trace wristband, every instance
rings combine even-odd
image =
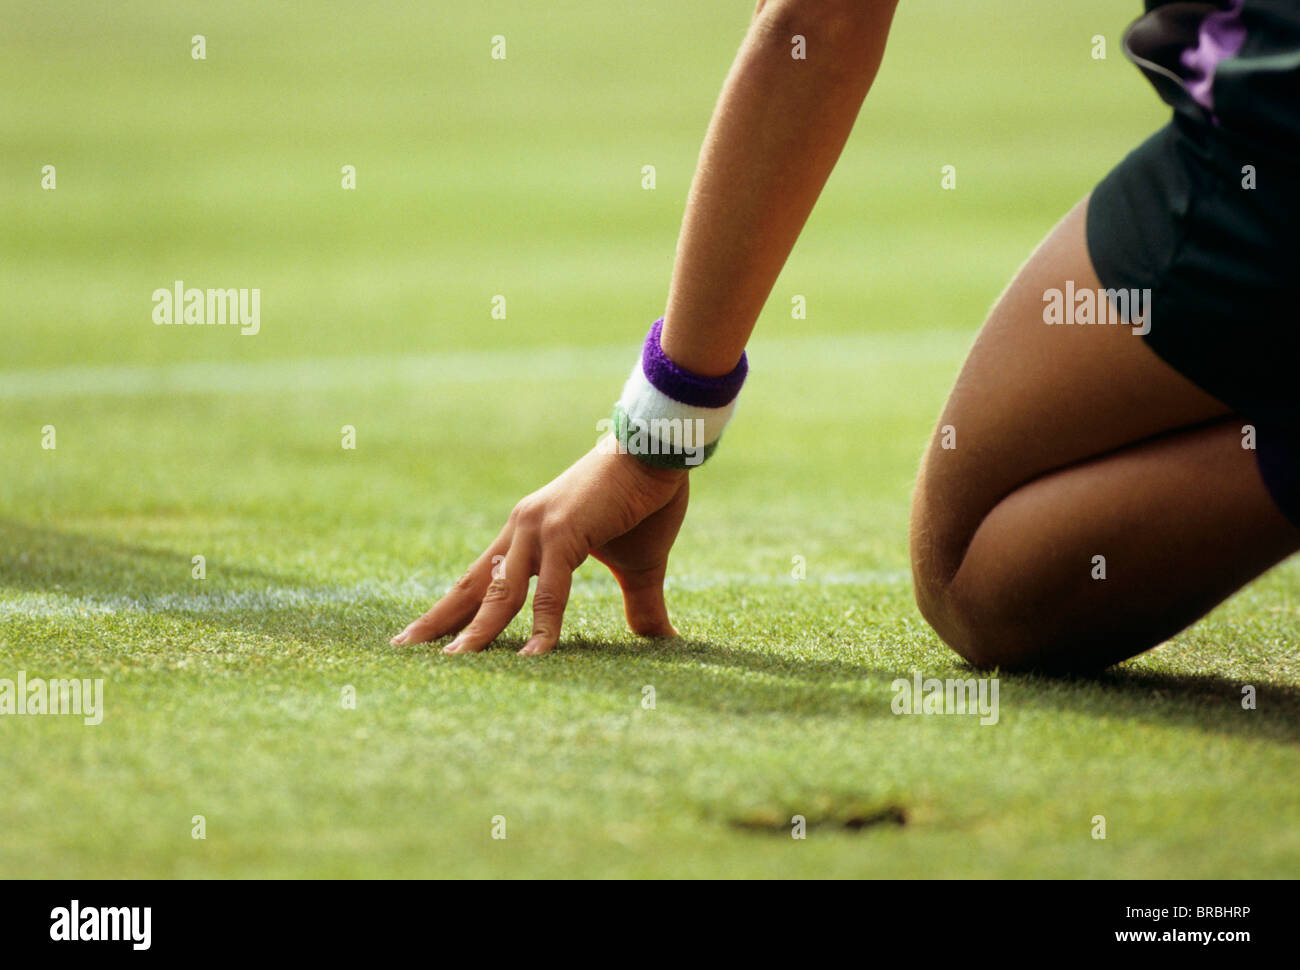
[[[747,356],[743,352],[735,368],[728,374],[718,377],[705,377],[685,370],[667,357],[660,344],[663,321],[661,317],[652,326],[646,339],[640,359],[632,372],[614,409],[613,424],[619,450],[654,466],[680,469],[697,467],[712,455],[731,415],[748,370]]]

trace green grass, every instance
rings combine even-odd
[[[1093,680],[1002,677],[999,722],[891,714],[895,677],[970,675],[918,617],[907,585],[906,518],[910,481],[934,418],[984,311],[1038,238],[1163,115],[1158,101],[1118,52],[1119,33],[1139,5],[1115,0],[1079,11],[1023,0],[990,15],[978,5],[907,1],[861,123],[760,322],[745,401],[717,459],[701,472],[672,565],[670,601],[682,640],[647,644],[624,632],[615,584],[593,563],[580,569],[560,651],[526,662],[504,648],[462,658],[387,644],[492,538],[511,505],[591,445],[646,324],[662,307],[681,210],[703,129],[752,4],[367,4],[347,13],[306,4],[4,4],[0,59],[4,152],[0,325],[0,675],[104,677],[106,719],[0,717],[0,876],[1290,876],[1300,867],[1294,816],[1300,760],[1300,572],[1282,567],[1163,648]],[[261,286],[262,333],[152,325],[150,293],[179,277],[196,286]],[[957,165],[958,191],[939,190],[941,165]],[[358,191],[339,189],[341,165],[358,166]],[[58,190],[39,190],[41,165],[57,165]],[[489,60],[489,38],[507,35],[508,60]],[[208,37],[208,61],[188,58],[194,33]],[[809,319],[790,319],[791,295],[808,296]],[[641,165],[657,165],[658,189],[640,189]],[[809,819],[807,840],[789,838],[791,815]],[[494,293],[509,298],[507,320],[489,318]],[[1241,709],[1243,684],[1259,688],[1258,710]],[[1088,57],[1096,33],[1108,37],[1108,60]],[[42,426],[57,427],[57,450],[40,449]],[[340,448],[342,425],[357,428],[357,450]],[[1090,838],[1095,814],[1107,817],[1107,840]],[[206,556],[207,579],[191,579],[192,556]],[[202,814],[208,839],[191,839],[191,816]]]

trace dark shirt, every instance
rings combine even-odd
[[[1226,0],[1216,3],[1175,0],[1146,0],[1146,13],[1127,28],[1123,49],[1175,111],[1249,141],[1277,150],[1300,152],[1300,0]]]

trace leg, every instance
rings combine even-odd
[[[1253,452],[1241,448],[1241,421],[1159,359],[1128,326],[1047,326],[1042,317],[1044,292],[1073,280],[1076,290],[1100,287],[1088,255],[1085,234],[1086,199],[1055,228],[1000,298],[972,349],[939,423],[955,431],[955,447],[945,449],[938,434],[924,461],[913,502],[911,546],[916,596],[922,613],[951,647],[976,665],[1068,669],[1101,667],[1150,648],[1197,619],[1228,595],[1300,547],[1300,533],[1276,508],[1258,474]],[[1096,578],[1096,556],[1104,556],[1105,579]]]

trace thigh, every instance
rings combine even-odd
[[[979,333],[948,400],[923,463],[913,508],[913,559],[918,573],[944,583],[954,575],[976,528],[994,506],[1017,488],[1053,471],[1177,429],[1191,427],[1230,413],[1226,406],[1197,387],[1154,354],[1132,326],[1120,324],[1047,324],[1043,315],[1049,292],[1097,293],[1102,288],[1087,251],[1085,198],[1054,228],[1001,295]]]

